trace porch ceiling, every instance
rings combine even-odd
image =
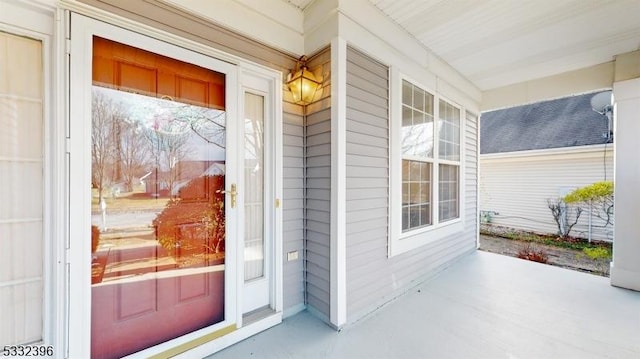
[[[640,23],[637,19],[640,12],[640,0],[524,0],[520,1],[496,0],[367,0],[425,47],[448,63],[483,91],[563,73],[612,61],[616,55],[640,49]],[[302,12],[317,0],[281,0]]]
[[[615,55],[640,49],[640,0],[525,0],[519,1],[495,0],[368,0],[377,8],[425,46],[451,65],[482,90],[486,90],[553,75],[612,61]],[[286,0],[303,8],[311,1],[305,0]]]

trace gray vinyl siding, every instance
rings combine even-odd
[[[463,232],[390,258],[387,254],[389,210],[396,210],[389,207],[389,128],[388,91],[389,85],[388,68],[356,50],[348,47],[347,57],[346,188],[347,322],[353,322],[426,279],[434,275],[462,255],[475,249],[477,228],[476,222],[477,144],[477,124],[475,120],[466,121],[463,144],[465,159],[463,164],[464,178],[461,190],[464,194],[465,202],[462,207],[465,227]]]
[[[306,189],[307,193],[306,212],[306,270],[307,304],[328,319],[330,312],[330,231],[331,169],[331,109],[327,108],[307,116],[306,123]]]
[[[285,315],[294,313],[304,308],[305,303],[304,298],[305,285],[304,274],[304,205],[305,201],[304,158],[304,119],[302,107],[284,102],[283,107],[283,256],[283,288],[284,300],[283,307]],[[174,34],[266,66],[287,74],[296,64],[296,58],[215,24],[207,22],[169,4],[145,1],[115,0],[79,0],[84,3],[104,10]],[[299,260],[286,261],[286,252],[299,251]],[[288,92],[283,86],[284,99]]]
[[[283,306],[285,310],[304,306],[304,264],[303,258],[304,248],[304,199],[305,195],[304,186],[304,118],[298,106],[288,104],[284,106],[283,125],[283,241],[284,262],[283,267],[283,285],[284,301]],[[300,259],[292,261],[286,261],[286,252],[298,251]]]
[[[315,101],[306,106],[305,127],[305,191],[306,195],[305,210],[305,229],[306,301],[307,307],[324,321],[328,322],[330,315],[330,247],[331,223],[331,80],[330,72],[331,66],[331,55],[330,48],[325,48],[310,59],[308,63],[309,69],[321,77],[322,83],[321,88],[317,91]]]

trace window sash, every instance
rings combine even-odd
[[[459,210],[460,204],[459,200],[460,184],[460,166],[457,165],[441,164],[438,166],[439,174],[439,183],[438,210],[439,222],[443,222],[459,218]]]
[[[433,200],[432,189],[433,185],[432,180],[432,164],[428,162],[415,161],[409,160],[403,160],[403,180],[402,184],[403,188],[402,192],[403,196],[402,203],[402,227],[403,231],[424,227],[432,224],[432,206]]]
[[[460,196],[461,188],[460,172],[461,164],[462,110],[446,101],[435,96],[406,80],[402,80],[401,124],[401,154],[402,170],[401,233],[409,233],[414,230],[460,218]],[[429,175],[427,181],[421,178],[417,179],[411,176],[410,166],[428,166]],[[428,187],[428,198],[420,196],[427,193],[426,187]]]

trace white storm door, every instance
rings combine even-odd
[[[70,262],[69,293],[70,358],[117,358],[131,354],[142,357],[157,355],[206,336],[234,331],[238,325],[236,297],[238,218],[241,210],[232,194],[241,173],[236,139],[243,126],[238,110],[237,66],[163,41],[72,13],[71,42],[69,177],[70,188],[69,203]],[[137,150],[137,162],[128,175],[128,149]]]

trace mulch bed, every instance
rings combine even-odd
[[[519,240],[481,234],[479,250],[516,257],[527,245],[545,253],[548,259],[547,264],[607,277],[609,276],[609,261],[604,259],[595,260],[588,257],[580,250],[559,247],[537,243],[533,243]]]

